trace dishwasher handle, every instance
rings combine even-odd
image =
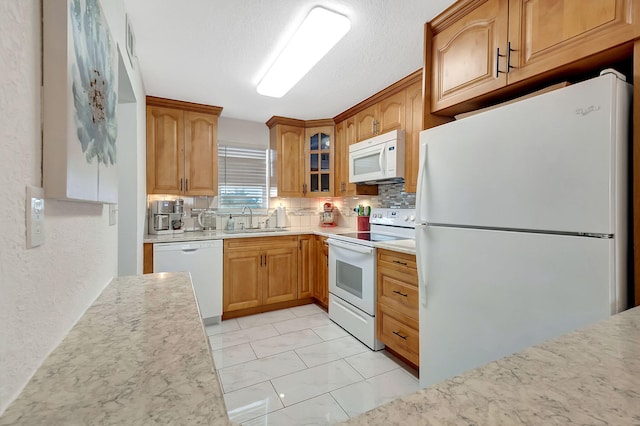
[[[200,249],[213,248],[221,248],[223,244],[221,240],[209,240],[205,241],[190,242],[186,243],[185,242],[179,243],[180,242],[172,243],[154,243],[153,248],[154,252],[166,252],[170,251],[174,252],[179,251],[187,253],[191,252],[195,252]]]

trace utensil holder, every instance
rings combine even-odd
[[[370,231],[369,216],[358,216],[357,219],[357,230],[360,231]]]

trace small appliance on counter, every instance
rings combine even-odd
[[[183,232],[182,225],[182,214],[174,212],[176,202],[167,200],[160,200],[158,201],[154,201],[150,204],[149,213],[149,234],[170,234],[179,232]]]
[[[336,226],[335,220],[334,207],[331,203],[328,202],[324,204],[324,210],[321,216],[321,227],[332,227]]]
[[[215,211],[209,210],[205,210],[198,213],[197,217],[197,221],[202,230],[206,231],[215,230],[216,228],[216,215]]]
[[[184,200],[180,198],[179,198],[174,201],[174,208],[173,212],[176,213],[183,215],[184,213]]]
[[[278,206],[275,211],[276,221],[276,228],[285,228],[286,226],[286,211],[285,207],[281,206]]]

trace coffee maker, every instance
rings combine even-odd
[[[149,234],[170,234],[183,231],[182,228],[182,213],[174,213],[175,207],[175,201],[161,200],[151,202],[149,210]]]
[[[328,202],[324,204],[324,210],[321,214],[321,227],[331,227],[336,226],[335,220],[334,209],[333,204]]]

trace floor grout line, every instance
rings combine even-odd
[[[268,413],[259,415],[243,421],[242,423],[253,421],[259,418],[268,419],[269,415],[274,414],[285,409],[328,394],[331,399],[347,418],[351,418],[347,410],[335,397],[332,392],[351,386],[399,369],[406,370],[394,357],[387,357],[396,367],[367,377],[346,359],[366,353],[366,351],[359,352],[311,366],[310,368],[297,351],[311,346],[329,343],[342,338],[353,337],[349,334],[336,337],[326,340],[313,329],[334,324],[333,322],[283,333],[277,328],[275,324],[296,319],[302,319],[323,313],[327,315],[325,311],[318,311],[301,317],[289,318],[250,327],[242,328],[238,322],[239,329],[217,334],[213,336],[219,336],[227,333],[240,332],[254,328],[269,325],[276,331],[277,335],[262,339],[252,340],[235,345],[212,350],[227,349],[248,344],[255,359],[236,364],[216,370],[224,395],[244,390],[268,381],[270,386],[276,395],[282,407]],[[278,393],[273,382],[275,380],[286,376],[295,374],[334,362],[341,360],[361,378],[356,381],[302,400],[287,406]],[[247,363],[283,354],[291,351],[305,368],[273,377],[267,380],[241,387],[232,391],[225,391],[219,372],[227,368],[237,367]],[[253,344],[265,340],[276,338],[290,334],[304,332],[310,330],[321,342],[306,344],[302,346],[259,357]],[[415,380],[412,373],[404,371],[406,375]]]

